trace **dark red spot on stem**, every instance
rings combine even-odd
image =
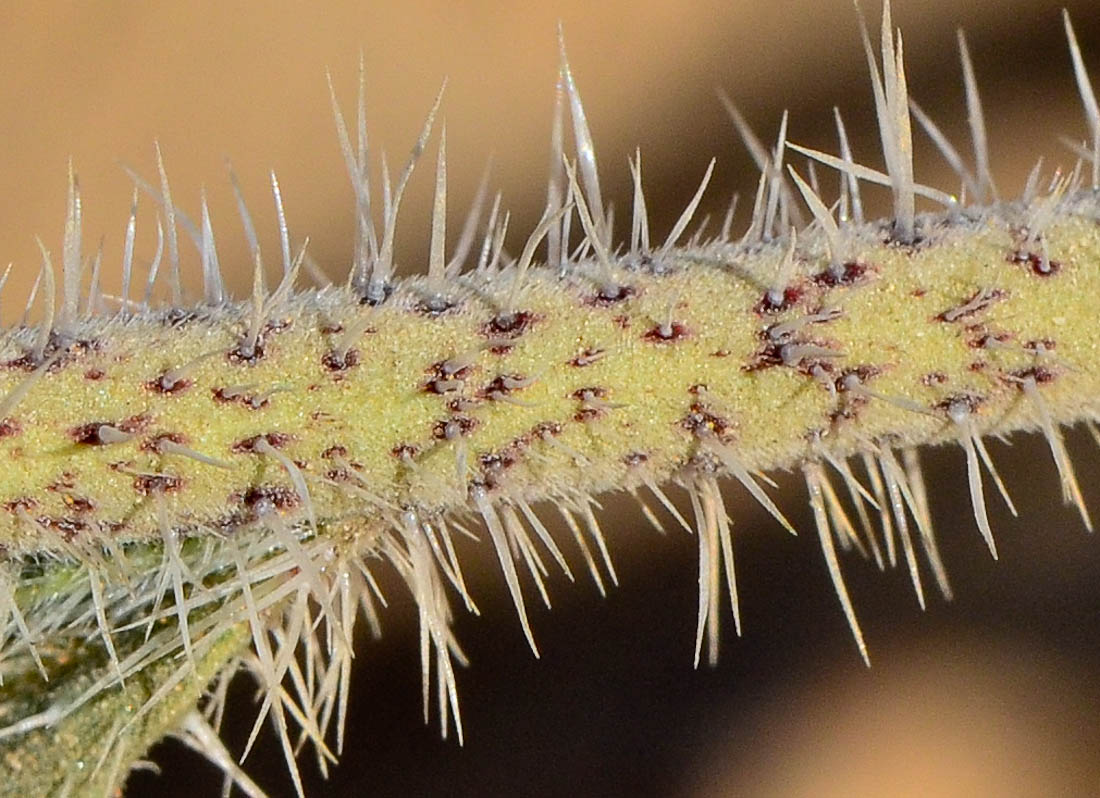
[[[1036,253],[1017,250],[1009,255],[1007,259],[1009,263],[1026,264],[1032,273],[1040,277],[1049,277],[1058,273],[1063,265],[1058,261],[1047,259]]]
[[[439,421],[434,424],[432,430],[432,437],[438,440],[452,440],[458,437],[470,434],[478,425],[478,420],[467,416],[457,416]]]
[[[170,395],[183,392],[193,384],[191,380],[183,378],[175,379],[170,379],[167,372],[158,377],[145,383],[146,388],[156,393]]]
[[[400,460],[413,459],[420,454],[420,447],[414,444],[405,443],[399,444],[391,449],[391,454],[396,458]]]
[[[160,474],[142,474],[134,477],[133,484],[135,491],[144,496],[177,492],[183,487],[183,480],[179,476]]]
[[[235,443],[230,447],[233,452],[238,453],[256,453],[256,447],[262,439],[266,441],[272,448],[279,449],[286,445],[292,439],[289,435],[277,432],[273,432],[260,435],[251,436]]]
[[[297,492],[291,488],[280,485],[257,485],[251,487],[242,494],[234,494],[238,500],[251,510],[257,510],[262,505],[267,505],[275,509],[284,510],[292,509],[300,505],[301,499]]]
[[[613,305],[624,301],[637,295],[637,291],[633,286],[625,285],[620,285],[603,288],[595,294],[590,296],[584,301],[586,305],[598,307],[609,307]]]
[[[322,357],[322,364],[327,370],[335,372],[345,371],[359,364],[360,360],[360,355],[357,349],[352,348],[341,354],[333,350],[326,352]]]
[[[179,445],[183,445],[187,442],[187,438],[183,435],[179,433],[169,432],[164,432],[156,435],[142,442],[140,449],[147,452],[160,453],[160,447],[163,442],[170,442]]]
[[[789,286],[783,290],[781,298],[776,302],[772,291],[765,292],[763,296],[756,304],[753,309],[757,315],[763,315],[769,313],[778,313],[789,309],[798,303],[804,293],[800,286]]]
[[[71,438],[78,444],[94,446],[103,445],[107,443],[101,436],[101,427],[107,426],[127,434],[141,432],[147,425],[149,420],[147,416],[137,415],[118,423],[103,421],[90,422],[70,429],[69,433]]]
[[[680,425],[697,437],[706,437],[710,435],[716,436],[719,441],[727,442],[732,433],[732,426],[728,420],[711,410],[701,402],[694,402],[690,407],[689,412],[680,420]]]
[[[570,360],[569,364],[576,367],[585,367],[591,365],[601,359],[605,353],[605,349],[591,348],[587,348],[579,355]]]
[[[866,265],[856,262],[846,262],[838,269],[829,268],[813,276],[813,281],[819,285],[830,288],[840,286],[852,286],[862,281],[869,269]]]
[[[1010,373],[1013,382],[1019,383],[1028,379],[1032,379],[1038,384],[1050,383],[1056,378],[1056,374],[1049,368],[1042,366],[1034,366],[1028,368],[1016,370]]]
[[[516,338],[523,335],[537,319],[536,315],[528,311],[516,311],[508,314],[501,313],[489,320],[482,328],[482,334],[490,338]]]
[[[672,322],[669,324],[659,324],[654,326],[642,336],[644,340],[654,343],[672,343],[689,336],[689,332],[686,326],[679,322]]]
[[[262,341],[258,340],[248,352],[243,345],[228,351],[226,356],[229,361],[234,364],[251,366],[262,360],[265,354],[265,348]]]

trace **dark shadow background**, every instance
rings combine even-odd
[[[326,783],[302,757],[312,796],[490,795],[681,796],[744,795],[1082,795],[1099,793],[1100,547],[1059,503],[1056,474],[1042,439],[990,445],[1021,511],[1014,520],[989,496],[1002,561],[993,564],[972,522],[962,452],[942,449],[924,455],[935,520],[957,599],[948,604],[931,592],[928,612],[920,613],[903,569],[883,574],[852,556],[842,562],[875,665],[864,669],[829,584],[800,482],[781,479],[782,507],[804,535],[792,539],[731,490],[745,637],[735,640],[728,622],[718,668],[691,669],[696,589],[695,541],[679,531],[658,537],[629,503],[609,501],[603,516],[622,584],[602,601],[590,583],[552,582],[555,611],[531,611],[543,659],[532,659],[486,551],[468,550],[483,618],[459,617],[458,631],[473,665],[458,676],[468,742],[463,749],[421,724],[414,608],[394,590],[383,641],[361,640],[344,756]],[[177,203],[197,213],[200,186],[207,185],[222,263],[248,262],[221,159],[232,155],[269,253],[277,252],[273,211],[264,193],[269,167],[278,170],[295,241],[309,233],[311,253],[336,276],[351,255],[351,196],[341,165],[322,76],[329,65],[344,106],[352,104],[359,48],[367,66],[372,138],[397,170],[443,75],[448,75],[447,117],[453,231],[490,153],[519,244],[541,211],[556,58],[555,21],[564,20],[572,61],[600,153],[604,189],[621,210],[630,206],[626,156],[641,144],[653,229],[669,229],[713,154],[720,158],[705,209],[720,214],[733,190],[751,193],[756,175],[712,91],[724,86],[767,140],[788,106],[793,140],[835,152],[831,106],[844,111],[857,158],[878,165],[870,92],[852,8],[842,0],[809,4],[790,0],[589,5],[571,0],[539,4],[416,0],[399,5],[371,3],[149,6],[102,2],[77,9],[53,1],[0,12],[0,242],[16,265],[2,312],[9,324],[38,268],[34,233],[59,251],[67,157],[73,156],[84,192],[87,247],[103,236],[107,265],[118,260],[131,190],[115,159],[153,176],[152,140],[162,141]],[[1056,2],[993,0],[973,4],[898,1],[894,20],[904,28],[911,91],[964,151],[967,138],[954,28],[965,25],[985,101],[996,174],[1004,195],[1018,190],[1036,156],[1071,167],[1073,158],[1056,137],[1085,135]],[[128,797],[218,795],[218,774],[172,742],[153,750],[163,775],[135,774]],[[431,177],[421,172],[411,185],[398,257],[408,270],[425,263]],[[267,734],[246,768],[274,797],[292,794],[275,738]],[[1094,78],[1100,86],[1100,25],[1092,2],[1068,2]],[[1090,504],[1099,509],[1097,451],[1087,436],[1072,435],[1069,444]],[[225,733],[239,751],[254,715],[250,687],[242,681]],[[955,185],[923,137],[917,140],[917,179],[948,188]]]

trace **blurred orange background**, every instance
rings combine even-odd
[[[957,598],[920,613],[902,572],[881,575],[854,557],[843,562],[875,665],[865,670],[850,639],[811,533],[791,540],[733,492],[745,637],[725,631],[719,667],[692,671],[695,580],[694,543],[683,534],[655,535],[629,503],[608,502],[604,515],[623,585],[601,601],[590,584],[554,580],[555,612],[533,613],[543,661],[530,657],[497,574],[489,568],[476,580],[484,617],[458,622],[473,666],[459,675],[468,737],[464,750],[421,725],[412,607],[395,589],[382,642],[363,640],[343,762],[326,783],[306,764],[312,795],[1082,795],[1099,793],[1100,547],[1057,502],[1057,481],[1041,440],[1022,438],[993,448],[1022,512],[1016,521],[990,501],[1002,562],[992,564],[972,522],[961,452],[936,450],[925,458],[935,517]],[[279,174],[292,235],[335,277],[351,257],[352,195],[342,165],[323,76],[329,68],[346,113],[352,114],[360,50],[366,64],[371,144],[398,170],[445,75],[452,231],[457,230],[488,157],[493,156],[492,185],[503,190],[516,248],[542,210],[557,57],[556,24],[560,18],[597,146],[605,192],[620,209],[630,207],[626,158],[640,145],[654,230],[668,230],[714,154],[719,162],[704,210],[721,214],[733,190],[751,194],[756,174],[713,92],[724,87],[767,140],[785,107],[792,109],[790,139],[835,152],[831,106],[845,113],[857,159],[878,166],[870,91],[854,13],[847,1],[751,0],[609,3],[410,0],[405,3],[39,3],[0,10],[0,263],[15,263],[1,310],[5,324],[17,320],[39,264],[34,235],[59,252],[70,156],[84,194],[86,248],[104,238],[106,291],[114,290],[131,189],[119,160],[154,178],[153,141],[162,145],[176,203],[196,216],[201,188],[207,188],[222,264],[249,263],[223,164],[232,157],[272,263],[278,247],[267,172]],[[1036,157],[1072,167],[1073,157],[1056,137],[1086,135],[1056,3],[1034,0],[912,1],[895,3],[895,22],[904,29],[910,90],[965,153],[968,139],[954,28],[965,26],[986,107],[995,174],[1004,195],[1018,191]],[[221,780],[171,743],[154,752],[164,775],[136,774],[129,796],[217,794]],[[434,140],[404,209],[397,257],[407,271],[425,264]],[[1068,4],[1095,80],[1100,86],[1100,21],[1091,0]],[[248,769],[272,796],[291,795],[275,745],[252,755]],[[917,179],[952,190],[957,183],[918,133]],[[1094,509],[1100,453],[1080,435],[1069,442]],[[783,507],[801,530],[814,529],[801,486],[782,479]],[[251,723],[250,691],[242,684],[228,734],[238,751]],[[142,252],[150,255],[151,202],[144,200]],[[243,294],[248,270],[230,271],[230,284]]]

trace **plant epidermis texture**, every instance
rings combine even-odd
[[[964,406],[979,431],[1038,425],[1037,414],[1021,386],[1030,376],[1057,420],[1074,421],[1092,387],[1098,333],[1088,299],[1100,290],[1100,237],[1092,219],[1071,219],[1044,232],[1044,255],[1030,251],[1000,213],[990,212],[951,226],[929,222],[926,241],[906,247],[871,227],[853,233],[849,258],[833,272],[828,259],[799,252],[781,303],[771,303],[767,291],[788,252],[785,241],[745,254],[721,245],[673,252],[664,262],[618,271],[613,298],[581,269],[563,277],[538,268],[524,276],[522,298],[509,318],[486,280],[456,280],[453,306],[438,314],[425,311],[423,286],[408,282],[384,306],[372,307],[340,289],[299,294],[270,310],[252,358],[239,355],[249,318],[248,303],[84,322],[52,352],[44,372],[36,374],[18,337],[5,348],[0,395],[34,382],[5,419],[0,451],[10,465],[0,490],[0,540],[10,553],[58,550],[58,542],[159,539],[157,501],[167,507],[172,528],[225,530],[246,520],[259,500],[302,514],[295,478],[305,479],[316,520],[377,519],[395,507],[443,513],[464,506],[471,486],[529,501],[577,491],[596,492],[675,477],[700,457],[733,455],[750,471],[793,467],[826,451],[841,459],[884,440],[895,447],[959,438],[949,408]]]

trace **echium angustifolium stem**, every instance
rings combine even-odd
[[[530,501],[665,482],[710,462],[737,461],[747,472],[794,468],[825,453],[842,460],[878,442],[898,448],[959,439],[951,403],[962,402],[975,433],[1039,426],[1041,416],[1023,388],[1030,377],[1056,423],[1076,421],[1095,393],[1090,359],[1099,341],[1090,300],[1100,278],[1094,203],[1087,195],[1066,202],[1043,242],[1050,273],[1012,230],[1004,209],[955,220],[949,227],[930,217],[924,241],[914,247],[883,243],[884,229],[849,230],[850,258],[837,278],[806,236],[780,308],[771,308],[767,292],[787,248],[784,241],[746,251],[722,245],[670,252],[657,265],[615,270],[613,298],[581,268],[566,278],[534,267],[525,276],[522,303],[505,315],[499,279],[458,278],[451,283],[454,305],[439,315],[423,311],[424,281],[405,281],[385,305],[372,309],[338,288],[300,293],[273,310],[251,359],[239,351],[251,307],[241,304],[82,322],[37,366],[25,355],[34,331],[15,332],[1,353],[0,391],[10,394],[31,385],[5,418],[0,448],[13,467],[0,487],[0,539],[9,558],[97,540],[160,540],[160,511],[174,530],[227,530],[254,518],[262,499],[302,521],[306,513],[296,481],[307,481],[310,512],[318,522],[390,523],[399,507],[431,515],[465,510],[473,487],[507,499]]]
[[[5,420],[4,454],[15,466],[1,487],[3,543],[10,554],[83,550],[91,543],[160,542],[163,524],[192,536],[241,534],[273,508],[290,525],[306,521],[300,484],[308,486],[309,512],[334,550],[360,551],[411,511],[424,520],[470,511],[472,493],[487,496],[487,515],[551,498],[581,509],[584,495],[674,480],[688,485],[715,472],[741,475],[849,457],[1091,417],[1100,388],[1091,361],[1100,344],[1090,299],[1100,290],[1100,236],[1091,195],[1066,201],[1044,238],[1046,272],[1006,222],[1007,207],[941,226],[931,217],[923,244],[912,247],[883,242],[885,227],[850,231],[851,257],[838,280],[809,237],[779,309],[770,307],[766,287],[788,249],[783,241],[747,252],[720,246],[672,252],[658,266],[616,270],[613,298],[587,277],[562,278],[540,269],[528,272],[522,304],[505,320],[475,281],[454,281],[455,308],[435,317],[419,308],[424,284],[407,281],[383,307],[369,308],[341,290],[297,295],[276,311],[252,361],[242,362],[237,349],[249,306],[198,309],[188,319],[159,314],[81,324],[68,347],[48,354],[44,373],[11,364],[26,350],[17,337],[4,355],[6,392],[33,378],[29,392]],[[196,365],[166,389],[163,375],[186,362]],[[346,329],[362,330],[336,359],[337,343]]]
[[[909,452],[928,444],[955,442],[964,448],[976,525],[995,554],[982,485],[1001,485],[981,437],[1038,428],[1049,441],[1065,496],[1091,525],[1058,428],[1097,416],[1100,378],[1094,367],[1100,343],[1093,298],[1100,292],[1100,207],[1096,193],[1059,180],[1045,197],[1032,187],[1023,201],[968,208],[913,182],[904,76],[886,11],[880,117],[889,175],[839,162],[854,176],[893,185],[896,211],[893,223],[836,222],[826,204],[799,178],[768,162],[749,237],[651,248],[643,217],[625,255],[607,247],[590,143],[572,78],[563,67],[576,125],[583,194],[572,165],[565,209],[551,207],[517,261],[499,268],[502,227],[490,225],[481,266],[460,276],[442,262],[445,172],[441,156],[430,275],[394,283],[389,278],[399,181],[381,245],[363,220],[365,186],[357,181],[361,255],[377,258],[365,292],[350,286],[297,291],[289,244],[284,238],[284,283],[268,296],[258,276],[252,301],[225,302],[213,265],[212,239],[195,227],[209,303],[97,315],[100,296],[81,301],[79,194],[71,195],[59,315],[52,317],[55,283],[48,257],[42,276],[47,322],[11,330],[0,344],[0,457],[11,465],[0,484],[0,654],[7,685],[26,685],[40,671],[62,687],[1,705],[0,741],[11,763],[29,769],[41,735],[129,706],[103,734],[116,741],[86,778],[55,762],[60,785],[88,790],[115,752],[177,726],[186,739],[250,790],[189,700],[163,715],[177,684],[196,692],[228,659],[244,665],[258,678],[300,791],[288,722],[298,723],[327,762],[326,727],[344,721],[351,632],[360,605],[373,623],[373,563],[386,558],[403,578],[419,605],[425,693],[434,670],[444,733],[458,722],[448,590],[472,607],[451,540],[470,516],[482,520],[532,648],[520,570],[539,587],[551,557],[569,573],[567,560],[535,511],[551,501],[566,515],[596,581],[614,576],[590,502],[597,493],[646,487],[681,521],[659,486],[676,482],[689,490],[701,557],[697,654],[715,655],[720,574],[739,623],[730,531],[716,478],[731,476],[789,528],[757,475],[777,469],[803,470],[827,563],[862,654],[867,654],[839,570],[832,539],[871,550],[880,562],[904,560],[923,602],[916,538],[946,592],[922,485]],[[576,215],[596,256],[547,267],[529,265],[544,234],[568,246],[562,225]],[[796,189],[807,202],[815,223],[784,236]],[[922,192],[950,206],[943,214],[913,216],[914,195]],[[157,682],[135,698],[124,685],[149,677]],[[169,219],[171,273],[178,274],[176,232]],[[78,680],[62,680],[74,659],[88,664]],[[865,486],[847,464],[854,457],[866,463]],[[345,145],[356,182],[364,166]],[[176,214],[163,179],[161,205]],[[851,496],[842,503],[828,475]],[[301,644],[308,667],[291,654]]]

